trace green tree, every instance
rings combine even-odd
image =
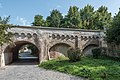
[[[11,41],[11,39],[10,39],[12,35],[9,31],[8,33],[7,30],[11,25],[8,24],[10,17],[10,16],[6,17],[2,19],[0,16],[0,43],[1,47],[4,43],[7,43]]]
[[[108,8],[104,6],[100,6],[102,7],[99,7],[97,11],[95,11],[94,19],[94,23],[95,29],[97,29],[104,30],[102,29],[107,28],[111,27],[112,17],[111,18],[111,13],[108,12]]]
[[[45,23],[45,19],[44,21],[43,16],[39,15],[35,15],[34,20],[33,24],[32,22],[33,26],[46,26]]]
[[[79,12],[79,8],[75,6],[72,7],[71,5],[67,14],[63,20],[62,23],[62,27],[73,28],[80,28],[81,26],[81,21]]]
[[[120,10],[119,8],[119,12],[114,16],[112,24],[112,27],[108,29],[106,33],[107,37],[106,40],[107,38],[107,42],[112,43],[116,43],[114,44],[119,45],[120,43]]]
[[[93,24],[94,20],[94,7],[90,5],[85,6],[84,8],[80,9],[80,13],[82,22],[82,28],[85,29],[94,29],[94,22]]]
[[[4,17],[3,20],[1,16],[0,18],[0,24],[7,24],[9,22],[10,16],[6,17]]]
[[[63,17],[59,10],[55,9],[56,10],[52,10],[50,14],[51,15],[47,17],[46,21],[48,26],[51,27],[60,27],[62,19],[63,19]]]

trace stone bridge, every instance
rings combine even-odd
[[[68,48],[71,47],[75,48],[76,47],[80,49],[84,54],[84,55],[91,54],[91,49],[95,47],[102,46],[102,42],[103,36],[102,37],[103,32],[98,30],[89,30],[75,29],[57,28],[39,27],[31,26],[33,27],[25,26],[18,26],[8,29],[8,31],[13,33],[15,35],[12,37],[13,43],[9,44],[4,44],[1,49],[0,60],[1,58],[0,65],[3,66],[10,63],[14,60],[18,58],[18,52],[20,48],[24,45],[28,44],[32,44],[37,47],[38,51],[39,62],[41,63],[41,62],[49,59],[49,55],[50,51],[56,51],[62,53],[66,56],[67,56],[67,52],[66,54]]]

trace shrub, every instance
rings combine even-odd
[[[69,60],[73,62],[79,61],[81,58],[81,53],[80,49],[76,49],[70,48],[67,52]]]
[[[107,58],[111,56],[107,53],[107,49],[108,51],[109,49],[105,47],[97,47],[99,48],[95,48],[92,50],[93,58]]]
[[[106,56],[107,54],[107,52],[108,48],[106,47],[102,47],[100,48],[101,50],[101,54],[102,56]]]
[[[120,50],[113,50],[103,47],[98,47],[100,48],[96,48],[92,49],[93,58],[95,58],[99,59],[97,58],[101,59],[105,59],[109,60],[120,61],[120,55],[119,57],[120,51]],[[118,56],[114,56],[114,54],[115,52]],[[111,51],[113,54],[111,56],[110,53]],[[107,53],[107,49],[109,53],[108,55]]]
[[[92,49],[93,58],[99,58],[97,57],[101,56],[102,49],[100,48],[96,48]]]
[[[115,52],[119,58],[120,56],[120,50],[114,50],[114,54]]]

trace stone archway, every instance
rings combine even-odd
[[[66,43],[58,43],[53,45],[52,47],[50,47],[49,52],[50,53],[50,57],[52,57],[52,58],[55,57],[55,58],[58,57],[62,55],[63,56],[67,57],[68,55],[67,55],[67,50],[71,47],[69,44],[66,44]],[[53,56],[53,57],[52,56]]]
[[[27,41],[17,41],[13,43],[15,44],[13,45],[9,45],[5,48],[4,52],[4,56],[5,64],[9,64],[17,60],[18,60],[18,58],[19,50],[20,50],[22,46],[29,44],[31,44],[35,46],[37,50],[36,55],[37,53],[38,59],[39,61],[39,56],[40,50],[35,44]]]
[[[83,55],[86,56],[92,55],[92,49],[96,48],[97,47],[99,46],[95,44],[90,44],[85,47],[84,48],[82,51]]]

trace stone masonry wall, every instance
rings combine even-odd
[[[24,26],[18,26],[14,27],[10,29],[8,29],[8,31],[13,33],[14,35],[12,39],[13,39],[13,43],[12,46],[15,42],[16,45],[14,45],[20,47],[20,46],[28,43],[32,43],[33,44],[38,48],[39,52],[39,61],[40,63],[45,60],[48,59],[49,59],[49,55],[50,49],[54,46],[58,44],[65,44],[71,47],[75,48],[76,46],[82,50],[80,51],[86,50],[83,48],[85,48],[90,45],[93,44],[99,46],[100,44],[99,45],[99,41],[101,38],[101,31],[95,30],[97,31],[91,30],[74,29],[57,28],[38,27],[32,26],[34,27]],[[7,47],[8,46],[4,47],[3,51],[3,55],[1,56],[4,56],[4,53]],[[8,57],[10,56],[6,56],[4,57]],[[93,47],[89,48],[91,47],[88,48],[90,49]],[[10,53],[9,50],[8,53]],[[77,44],[76,42],[77,39]]]

